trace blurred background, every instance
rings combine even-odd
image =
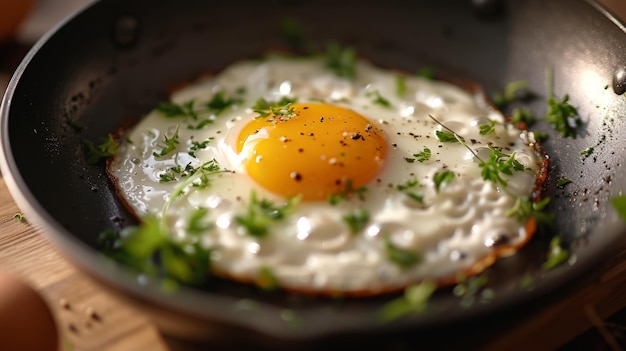
[[[42,35],[67,16],[93,0],[0,0],[0,97],[2,96],[12,73],[28,50]]]

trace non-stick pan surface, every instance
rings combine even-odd
[[[255,335],[281,340],[303,341],[333,336],[384,334],[388,332],[418,333],[427,329],[445,330],[462,321],[487,320],[503,312],[533,305],[540,298],[569,287],[624,243],[625,228],[608,201],[626,187],[626,153],[625,98],[619,95],[626,62],[626,35],[622,24],[590,3],[571,0],[519,0],[492,7],[497,1],[313,1],[204,1],[106,0],[92,4],[45,36],[29,53],[11,81],[2,105],[2,172],[18,204],[64,254],[97,281],[144,307],[166,332],[183,337],[208,339],[227,330],[242,330],[250,339]],[[410,71],[427,66],[444,76],[476,81],[491,92],[502,89],[509,81],[525,79],[538,98],[528,105],[538,117],[546,113],[546,70],[554,72],[554,93],[560,97],[568,94],[583,121],[576,138],[562,138],[543,122],[535,128],[551,135],[544,145],[552,163],[546,188],[556,220],[552,229],[538,235],[519,253],[498,262],[486,272],[494,295],[489,303],[461,304],[449,289],[436,293],[425,313],[384,325],[374,318],[384,303],[397,296],[336,300],[266,292],[240,284],[218,281],[205,290],[182,288],[173,293],[163,292],[158,281],[139,276],[99,254],[96,238],[106,228],[136,223],[118,200],[102,166],[86,164],[83,140],[97,141],[130,117],[141,116],[165,98],[169,86],[221,68],[241,58],[257,56],[269,49],[285,47],[280,28],[285,18],[297,19],[306,37],[321,46],[330,40],[355,47],[359,53],[381,66]],[[572,253],[569,262],[548,272],[540,269],[547,255],[549,238],[558,234]],[[555,182],[566,177],[573,182],[560,189]],[[579,153],[590,146],[595,151],[586,158]]]

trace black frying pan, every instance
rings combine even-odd
[[[497,2],[457,0],[445,1],[368,1],[352,2],[295,0],[247,2],[124,0],[108,0],[94,3],[44,37],[27,56],[10,83],[2,105],[2,171],[15,199],[28,216],[71,261],[105,286],[145,308],[166,334],[190,339],[264,342],[268,345],[312,345],[321,340],[356,340],[383,345],[391,336],[427,346],[440,331],[456,336],[436,345],[466,344],[479,325],[496,332],[506,326],[505,317],[520,317],[568,289],[621,246],[625,228],[608,201],[625,188],[626,100],[619,94],[625,89],[626,41],[623,24],[585,0],[536,0]],[[125,118],[142,115],[165,98],[168,85],[190,80],[204,72],[217,70],[241,58],[259,55],[269,48],[285,47],[279,26],[285,17],[298,18],[308,38],[320,45],[332,40],[352,46],[379,65],[410,71],[429,65],[443,75],[477,81],[488,91],[501,90],[509,80],[527,79],[531,90],[541,97],[528,105],[538,115],[546,114],[546,69],[553,68],[557,96],[569,94],[584,123],[575,139],[563,139],[554,132],[544,145],[551,158],[550,176],[545,186],[553,200],[548,210],[557,213],[553,231],[537,235],[528,246],[512,257],[501,260],[487,271],[489,286],[496,294],[491,302],[463,307],[448,289],[435,294],[426,313],[381,326],[373,316],[393,296],[339,301],[280,293],[266,293],[250,286],[218,281],[205,291],[183,288],[172,294],[162,293],[158,281],[137,278],[134,273],[100,255],[96,247],[97,235],[106,228],[135,223],[118,200],[102,166],[86,164],[82,140],[97,140],[116,128]],[[559,234],[576,259],[545,273],[540,267],[545,260],[549,238]],[[574,181],[562,189],[556,188],[556,181],[563,176]],[[579,151],[595,145],[594,153],[583,160]],[[534,290],[520,288],[529,276],[534,282]],[[552,130],[543,122],[536,128],[543,132]]]

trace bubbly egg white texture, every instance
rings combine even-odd
[[[393,290],[427,279],[449,281],[460,272],[477,273],[496,258],[524,244],[532,234],[513,216],[507,215],[519,196],[530,196],[536,181],[540,158],[532,146],[532,135],[508,125],[503,115],[470,92],[449,83],[401,74],[358,61],[355,79],[339,78],[318,59],[269,58],[263,61],[246,61],[233,64],[217,75],[176,91],[170,101],[195,111],[195,116],[166,116],[162,107],[152,111],[125,135],[119,153],[109,167],[124,199],[140,218],[149,214],[163,219],[177,241],[188,237],[190,221],[201,222],[201,242],[211,253],[213,272],[244,281],[261,281],[269,271],[280,287],[316,293],[374,293]],[[489,145],[497,147],[523,165],[524,170],[501,175],[507,186],[483,179],[478,159],[489,160]],[[292,206],[280,218],[263,221],[266,232],[255,232],[244,223],[261,202],[279,207],[291,202]],[[275,107],[278,111],[262,118],[252,108],[260,98],[274,103],[285,97],[298,99],[295,104]],[[437,132],[447,132],[446,126],[466,142],[440,141]],[[234,103],[221,110],[206,107],[218,95]],[[481,136],[479,127],[491,123],[496,132]],[[214,165],[212,171],[198,172],[200,166]],[[332,134],[326,128],[335,122]],[[175,148],[167,150],[167,139]]]

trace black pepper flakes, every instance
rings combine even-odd
[[[300,182],[302,179],[302,175],[300,173],[296,172],[291,172],[290,177],[292,179],[298,182]]]

